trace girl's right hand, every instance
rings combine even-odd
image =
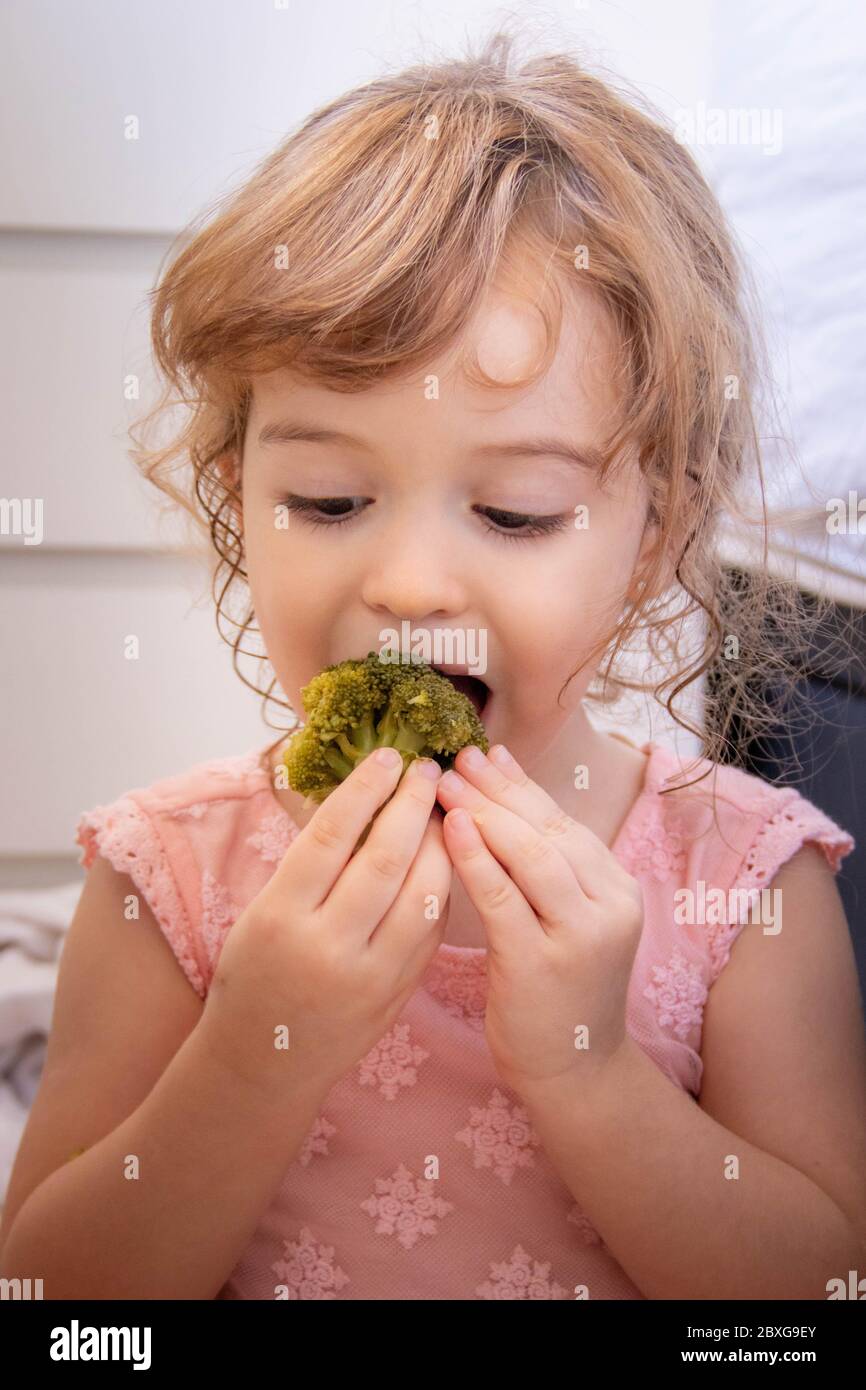
[[[401,779],[402,759],[386,766],[371,754],[326,799],[291,844],[272,877],[232,926],[221,950],[199,1025],[214,1055],[239,1078],[278,1103],[300,1087],[324,1093],[384,1035],[418,985],[440,942],[445,926],[453,870],[438,818],[431,816],[441,769],[435,761],[415,759]],[[352,855],[359,837],[388,796],[363,846]],[[433,777],[423,775],[424,766],[433,767]]]

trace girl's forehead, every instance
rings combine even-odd
[[[578,285],[563,293],[559,333],[547,369],[534,381],[522,386],[544,361],[548,330],[538,297],[524,286],[493,286],[473,313],[456,341],[435,359],[407,373],[396,373],[361,391],[347,393],[284,367],[252,378],[254,409],[257,414],[287,405],[325,408],[333,418],[357,418],[359,413],[384,414],[405,402],[416,403],[419,391],[428,399],[447,399],[450,409],[475,408],[508,412],[509,406],[534,400],[546,408],[565,407],[569,415],[598,418],[615,408],[616,338],[611,319],[596,297]],[[497,389],[481,384],[465,373],[470,368],[488,378]],[[548,311],[552,332],[558,319]]]

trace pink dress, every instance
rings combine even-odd
[[[551,1165],[517,1096],[498,1079],[484,1037],[486,949],[443,944],[398,1019],[372,1050],[334,1086],[248,1244],[217,1297],[227,1299],[572,1299],[579,1284],[595,1299],[643,1298]],[[732,766],[716,767],[717,827],[713,822],[710,779],[672,799],[658,793],[681,764],[664,746],[648,742],[644,785],[611,847],[619,861],[643,886],[645,922],[630,983],[627,1017],[628,1032],[673,1084],[697,1097],[701,1086],[701,1025],[708,992],[726,965],[733,942],[747,922],[747,910],[729,908],[763,887],[806,841],[817,842],[835,872],[854,839],[793,788],[775,788]],[[261,749],[201,764],[83,813],[75,834],[85,868],[99,851],[142,892],[193,989],[204,999],[222,944],[240,912],[265,884],[300,829],[277,802]],[[685,925],[674,894],[686,887],[696,894]],[[722,889],[729,909],[714,910],[707,893]],[[427,1176],[432,1155],[438,1159],[437,1177]]]

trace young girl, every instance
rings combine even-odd
[[[483,642],[489,755],[463,749],[451,774],[421,759],[406,772],[376,754],[315,808],[287,787],[278,743],[196,766],[84,813],[77,834],[88,874],[63,955],[45,1071],[15,1165],[4,1217],[3,1276],[40,1275],[46,1298],[409,1299],[817,1299],[863,1264],[866,1232],[866,1052],[854,956],[833,875],[854,841],[803,796],[703,756],[689,769],[666,747],[599,732],[587,708],[629,687],[672,701],[723,656],[729,711],[761,717],[737,704],[749,672],[781,670],[781,650],[754,649],[771,580],[734,600],[725,591],[714,539],[748,469],[760,469],[753,414],[757,360],[733,238],[692,157],[654,117],[561,54],[514,69],[508,39],[495,38],[477,58],[411,70],[362,87],[314,114],[173,258],[156,292],[152,336],[170,400],[194,407],[171,447],[135,453],[148,478],[206,520],[225,578],[216,605],[245,580],[250,601],[233,646],[257,623],[274,680],[302,719],[301,688],[325,665],[383,647],[390,629]],[[636,634],[661,664],[654,678],[616,662]],[[686,652],[683,617],[704,617],[703,650]]]

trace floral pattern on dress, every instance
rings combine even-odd
[[[482,1032],[484,1028],[487,994],[487,973],[486,952],[476,948],[459,948],[441,944],[423,977],[423,985],[427,992],[439,1000],[448,1015],[462,1020],[477,1032]]]
[[[240,910],[233,901],[227,887],[218,881],[210,871],[206,869],[202,873],[201,888],[202,916],[201,929],[201,939],[206,951],[211,967],[215,967],[222,945],[228,932],[240,914]]]
[[[330,1123],[324,1116],[320,1115],[316,1119],[309,1133],[304,1140],[296,1160],[304,1167],[308,1166],[315,1154],[325,1155],[329,1154],[328,1141],[337,1131],[337,1127]]]
[[[688,961],[677,946],[667,965],[652,965],[651,970],[654,982],[644,988],[643,995],[654,1004],[659,1025],[663,1028],[672,1027],[677,1038],[684,1042],[693,1026],[700,1029],[703,1017],[703,1007],[709,994],[699,965]]]
[[[507,1261],[490,1263],[490,1279],[475,1288],[476,1295],[481,1299],[502,1301],[513,1300],[565,1300],[571,1297],[570,1292],[550,1277],[551,1262],[541,1262],[532,1257],[519,1243]]]
[[[284,1258],[271,1265],[281,1284],[287,1287],[288,1300],[334,1300],[344,1286],[350,1282],[349,1277],[334,1261],[334,1247],[318,1245],[309,1227],[303,1227],[300,1232],[298,1241],[284,1241]]]
[[[298,828],[285,811],[280,810],[273,814],[263,817],[256,831],[247,837],[246,842],[250,847],[256,850],[264,861],[276,863],[282,860],[289,846],[299,833]]]
[[[658,796],[648,800],[646,816],[636,818],[626,825],[623,836],[623,850],[628,860],[629,870],[634,876],[647,875],[661,883],[669,880],[685,868],[686,858],[684,850],[685,828],[682,815]]]
[[[405,1023],[397,1023],[389,1031],[359,1063],[359,1084],[377,1086],[380,1094],[388,1101],[395,1100],[401,1088],[415,1085],[417,1081],[417,1069],[431,1054],[410,1040],[410,1026]]]
[[[375,1233],[395,1237],[406,1250],[411,1249],[422,1236],[434,1236],[438,1231],[438,1219],[454,1210],[454,1205],[434,1194],[435,1181],[416,1177],[402,1163],[390,1178],[379,1178],[375,1180],[376,1193],[359,1204],[376,1222]]]
[[[518,1104],[512,1105],[498,1089],[494,1088],[487,1105],[482,1107],[470,1107],[470,1123],[454,1137],[472,1151],[475,1168],[490,1168],[506,1185],[510,1184],[517,1168],[534,1166],[533,1149],[539,1146],[540,1140],[531,1127],[526,1110]]]

